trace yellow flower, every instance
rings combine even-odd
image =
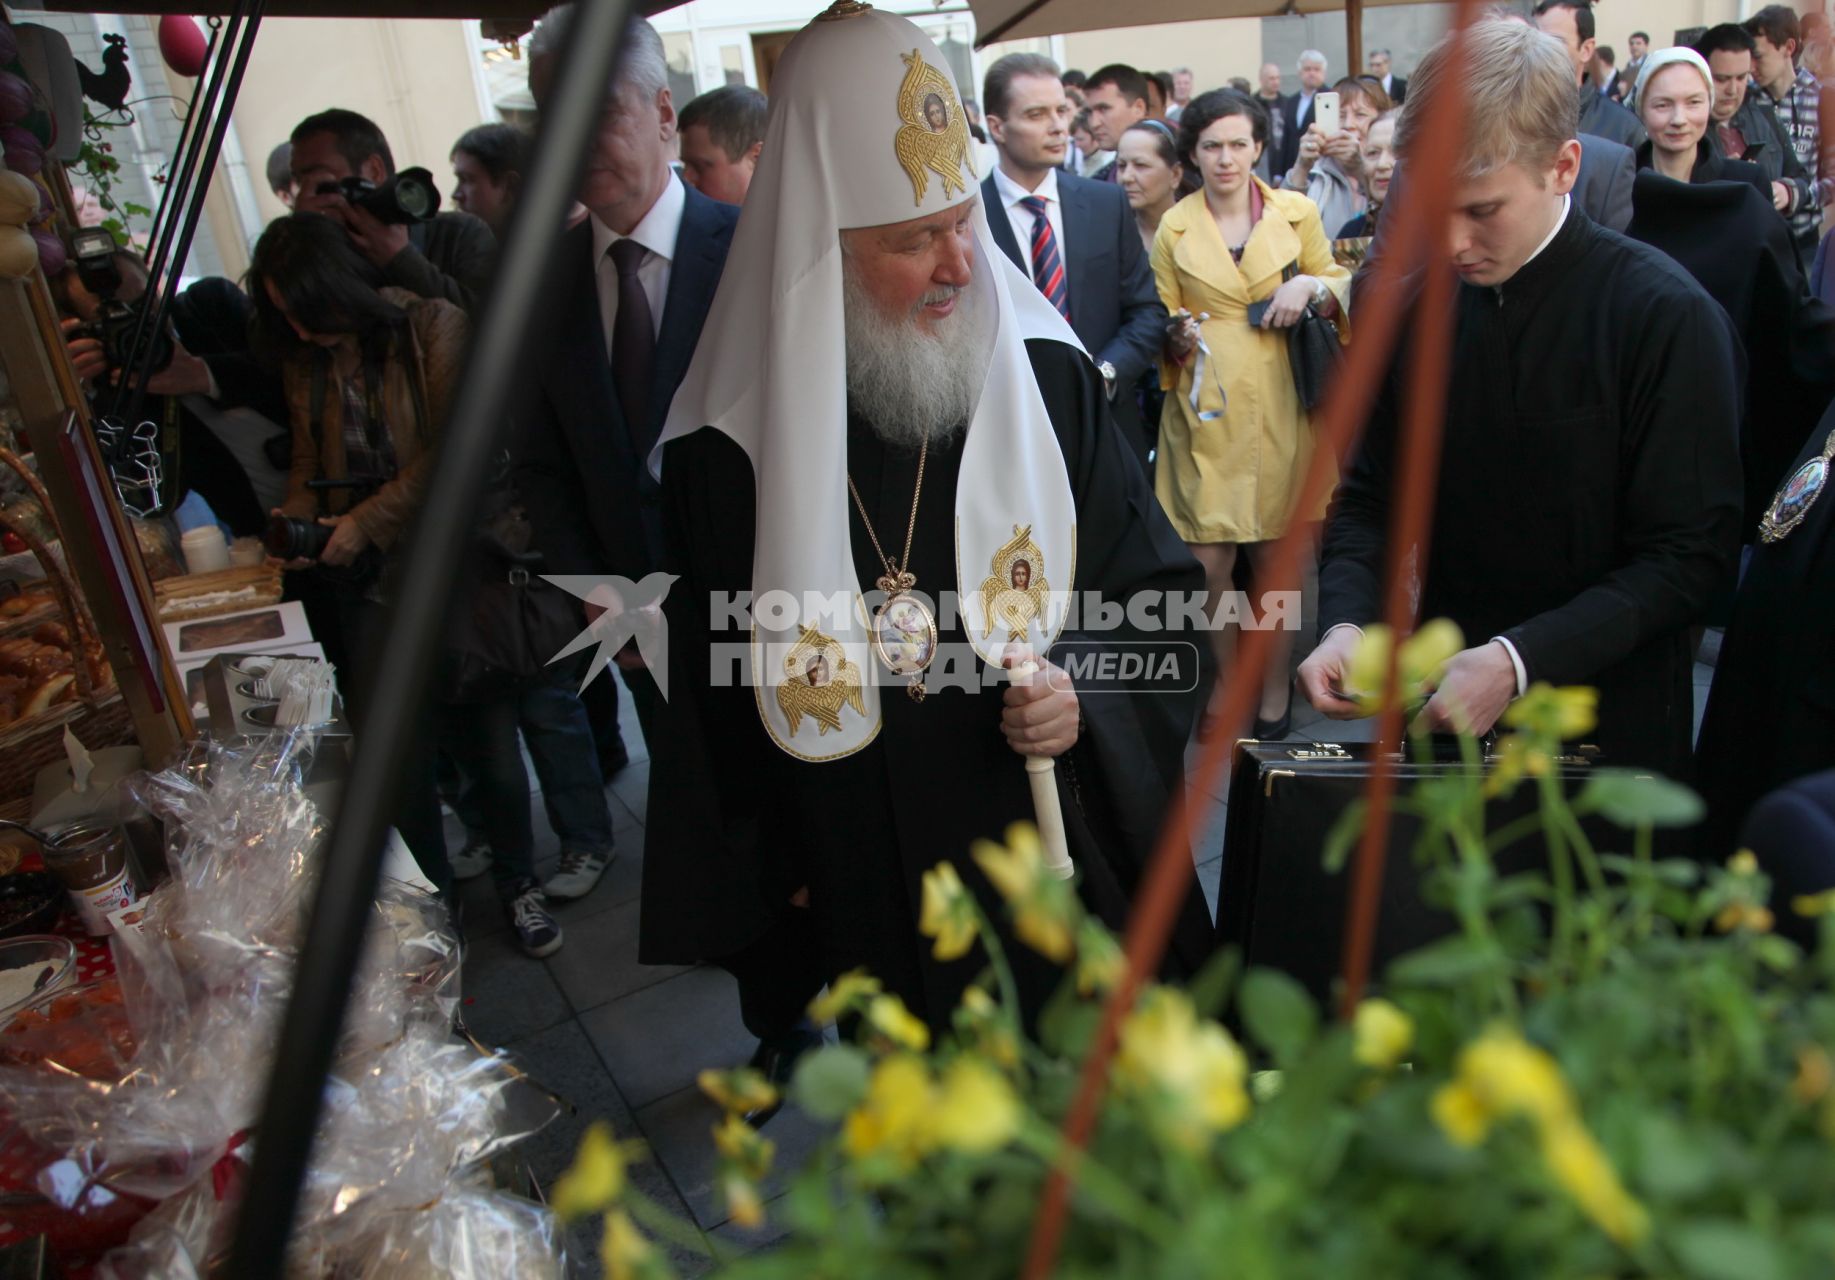
[[[965,955],[973,945],[976,935],[976,921],[966,890],[953,864],[943,861],[924,873],[922,879],[922,900],[919,930],[923,935],[934,939],[933,956],[940,961],[951,961]]]
[[[1812,1104],[1828,1093],[1832,1082],[1835,1082],[1835,1067],[1826,1051],[1814,1044],[1800,1045],[1797,1051],[1797,1073],[1791,1085],[1791,1092],[1797,1101],[1806,1105]]]
[[[1401,677],[1405,688],[1417,689],[1429,682],[1437,682],[1447,663],[1465,648],[1464,636],[1457,624],[1446,618],[1436,618],[1425,623],[1404,641],[1399,659]]]
[[[1791,906],[1794,913],[1802,917],[1813,918],[1835,913],[1835,888],[1811,895],[1800,895],[1793,897]]]
[[[765,1109],[775,1104],[779,1096],[778,1089],[763,1075],[752,1067],[724,1071],[709,1069],[698,1073],[697,1084],[705,1094],[728,1113],[740,1113]]]
[[[1549,741],[1572,740],[1591,732],[1597,724],[1597,690],[1582,686],[1556,688],[1544,682],[1538,682],[1507,708],[1502,717],[1505,724]]]
[[[1068,961],[1074,949],[1074,927],[1080,916],[1078,901],[1070,884],[1045,874],[1038,833],[1030,823],[1014,823],[1007,828],[1005,846],[985,839],[975,841],[970,851],[979,867],[1010,906],[1016,935],[1022,941],[1060,965]]]
[[[1017,1132],[1021,1118],[1020,1103],[1008,1081],[984,1062],[970,1056],[954,1060],[943,1074],[940,1090],[931,1117],[936,1144],[973,1154],[983,1154],[1002,1148]]]
[[[971,986],[965,990],[955,1018],[956,1026],[964,1039],[971,1042],[979,1052],[1004,1070],[1014,1070],[1020,1063],[1019,1047],[1010,1022],[1002,1016],[998,1005],[984,989],[978,986]]]
[[[1114,936],[1096,920],[1086,918],[1079,929],[1077,941],[1076,983],[1079,993],[1086,996],[1111,991],[1121,980],[1126,970],[1126,959]]]
[[[927,1025],[911,1013],[896,995],[884,994],[870,998],[865,1011],[866,1021],[871,1028],[898,1046],[921,1052],[929,1048],[930,1036]]]
[[[1751,849],[1741,849],[1728,859],[1727,866],[1732,873],[1739,876],[1753,876],[1758,872],[1759,866],[1756,856]]]
[[[1166,1115],[1198,1120],[1199,1126],[1184,1123],[1170,1132],[1175,1139],[1193,1146],[1209,1133],[1223,1132],[1239,1124],[1250,1112],[1247,1060],[1239,1046],[1218,1023],[1198,1020],[1189,998],[1182,992],[1157,986],[1149,990],[1121,1028],[1117,1065],[1118,1077],[1146,1095],[1158,1094]]]
[[[645,1280],[670,1273],[641,1231],[623,1210],[614,1210],[606,1215],[601,1244],[601,1263],[608,1280]]]
[[[741,1228],[754,1229],[763,1224],[765,1217],[763,1201],[759,1189],[755,1183],[736,1171],[728,1170],[721,1179],[722,1192],[731,1220]]]
[[[1421,699],[1426,684],[1437,681],[1447,662],[1465,647],[1463,636],[1456,624],[1445,618],[1431,620],[1406,637],[1395,659],[1399,699],[1404,705]],[[1343,682],[1346,693],[1352,696],[1364,711],[1380,709],[1395,635],[1386,624],[1367,625],[1347,666]]]
[[[984,839],[976,840],[971,847],[971,853],[977,864],[1003,898],[1010,903],[1018,903],[1031,897],[1043,872],[1042,850],[1036,829],[1025,823],[1014,823],[1007,828],[1005,845]]]
[[[862,969],[856,969],[844,974],[830,983],[825,992],[812,1001],[807,1009],[808,1016],[818,1024],[835,1021],[845,1014],[854,1011],[864,1001],[882,990],[879,980]]]
[[[748,1177],[755,1180],[763,1179],[770,1172],[775,1152],[775,1144],[744,1121],[739,1115],[729,1113],[712,1131],[716,1147],[723,1158],[734,1165]]]
[[[1492,1030],[1463,1049],[1459,1062],[1459,1076],[1493,1115],[1525,1115],[1544,1121],[1570,1115],[1573,1111],[1572,1097],[1555,1061],[1550,1055],[1509,1030]]]
[[[1635,1244],[1646,1236],[1650,1226],[1646,1211],[1625,1189],[1604,1153],[1578,1120],[1569,1118],[1550,1123],[1543,1131],[1542,1154],[1553,1178],[1606,1235],[1622,1245]]]
[[[895,1054],[877,1063],[869,1080],[867,1096],[845,1119],[842,1136],[844,1149],[854,1158],[886,1154],[902,1167],[909,1167],[928,1150],[930,1142],[929,1121],[936,1090],[923,1060],[911,1054]]]
[[[1553,765],[1552,757],[1548,751],[1520,733],[1511,733],[1501,738],[1485,784],[1486,796],[1494,797],[1508,793],[1525,777],[1544,777]]]
[[[1411,1018],[1394,1004],[1382,999],[1374,998],[1362,1001],[1356,1008],[1353,1021],[1353,1058],[1362,1065],[1381,1070],[1391,1069],[1412,1046],[1414,1026]]]
[[[1737,930],[1754,933],[1765,933],[1770,931],[1775,923],[1773,913],[1764,905],[1745,902],[1735,902],[1727,905],[1715,916],[1714,925],[1719,932],[1729,933]]]
[[[1443,1086],[1434,1093],[1430,1105],[1432,1117],[1447,1138],[1459,1146],[1474,1147],[1484,1140],[1490,1129],[1490,1114],[1477,1094],[1465,1085],[1455,1082]]]
[[[572,1164],[555,1183],[551,1199],[555,1214],[562,1219],[571,1219],[599,1212],[618,1200],[625,1190],[627,1165],[632,1160],[642,1158],[644,1148],[640,1142],[615,1142],[610,1127],[603,1122],[595,1122],[583,1134]]]

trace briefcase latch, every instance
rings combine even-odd
[[[1319,743],[1309,747],[1299,747],[1289,748],[1286,754],[1292,759],[1302,761],[1342,761],[1351,759],[1351,754],[1344,746],[1334,743]]]

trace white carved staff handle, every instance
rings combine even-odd
[[[1074,875],[1055,776],[1055,763],[1052,757],[1027,755],[1025,760],[1043,852],[1044,865],[1048,873],[1059,879],[1069,879]],[[1011,677],[1016,684],[1027,685],[1040,669],[1036,661],[1029,660],[1011,669]]]

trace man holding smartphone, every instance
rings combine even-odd
[[[1446,251],[1460,276],[1431,539],[1418,569],[1421,618],[1450,617],[1473,645],[1450,659],[1419,719],[1423,727],[1485,733],[1532,682],[1594,686],[1599,693],[1597,745],[1612,763],[1688,775],[1693,721],[1691,626],[1730,577],[1738,547],[1741,499],[1734,341],[1724,312],[1663,253],[1598,228],[1570,199],[1580,164],[1570,65],[1558,40],[1516,23],[1486,19],[1467,33],[1466,148],[1456,169]],[[1361,715],[1344,680],[1363,625],[1381,617],[1398,427],[1407,415],[1410,354],[1405,340],[1377,397],[1363,443],[1332,504],[1320,569],[1320,646],[1299,669],[1301,689],[1316,708],[1338,720]],[[1397,149],[1406,159],[1439,98],[1461,92],[1445,41],[1421,63],[1396,134]]]

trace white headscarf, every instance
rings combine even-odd
[[[919,27],[892,14],[841,2],[794,37],[774,72],[765,144],[708,318],[649,465],[660,474],[663,445],[708,425],[729,434],[751,458],[757,491],[751,672],[762,722],[781,747],[806,761],[834,760],[865,747],[879,731],[881,685],[896,695],[904,681],[878,667],[851,549],[847,462],[846,353],[840,230],[891,224],[941,212],[980,195],[959,97],[944,58]],[[1065,320],[996,245],[980,207],[973,216],[977,255],[965,304],[992,308],[997,320],[988,372],[965,440],[956,495],[957,581],[919,580],[917,590],[935,603],[945,590],[959,593],[965,630],[985,660],[997,663],[1008,638],[1028,640],[1041,652],[1061,630],[1074,574],[1075,509],[1064,461],[1023,345],[1028,338],[1050,338],[1081,347]],[[794,730],[775,693],[805,625],[838,642],[862,683],[864,714],[843,705],[837,727],[805,715]],[[998,624],[984,637],[981,586],[999,549],[1027,525],[1044,561],[1032,573],[1049,581],[1052,601],[1024,636],[1011,636]],[[794,598],[795,617],[766,611],[767,592]],[[948,122],[937,132],[924,118],[932,97],[941,98]],[[894,556],[900,531],[879,531]],[[925,502],[944,499],[926,485]]]
[[[1653,76],[1664,67],[1684,62],[1696,69],[1703,78],[1711,100],[1714,93],[1714,83],[1711,69],[1703,57],[1692,48],[1677,46],[1652,52],[1647,56],[1636,80],[1634,101],[1641,103],[1646,85]]]

